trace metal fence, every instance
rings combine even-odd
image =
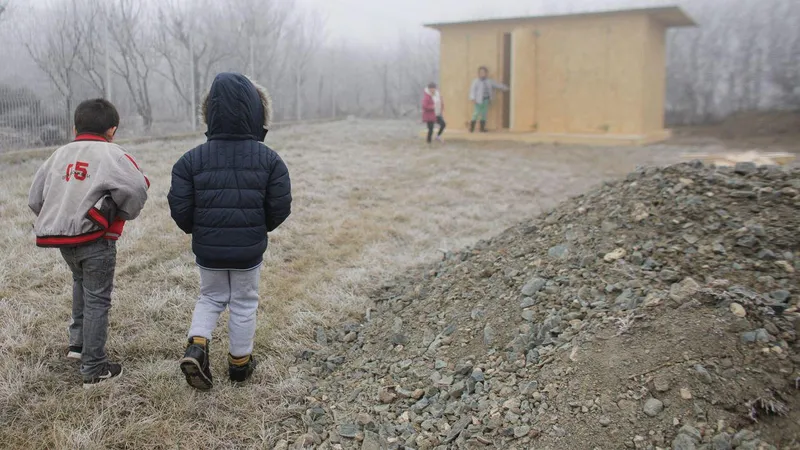
[[[70,135],[72,126],[71,121],[71,114],[62,100],[38,97],[32,90],[22,87],[14,87],[0,84],[0,152],[24,148],[56,145],[66,141]]]

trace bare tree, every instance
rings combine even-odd
[[[216,8],[216,3],[205,1],[189,4],[173,1],[164,2],[158,11],[158,26],[155,49],[163,61],[161,65],[155,67],[155,71],[169,81],[190,114],[190,120],[194,123],[201,95],[201,87],[207,86],[212,72],[227,56],[223,40],[220,35],[214,32],[215,28],[214,24],[221,19],[222,11]]]
[[[295,119],[299,121],[303,119],[303,89],[308,78],[308,70],[313,61],[315,55],[319,49],[324,35],[324,20],[317,14],[311,14],[304,17],[300,16],[292,29],[289,42],[290,42],[291,55],[290,64],[294,86],[294,103]]]
[[[281,51],[288,31],[296,22],[292,20],[296,12],[294,0],[228,0],[224,3],[232,14],[231,20],[227,21],[230,46],[227,50],[236,52],[240,65],[246,73],[259,80],[268,74],[273,82],[281,78],[284,72],[284,65],[282,63],[286,53]]]
[[[772,9],[771,24],[779,29],[777,31],[783,38],[770,47],[768,56],[770,63],[770,80],[777,86],[781,93],[783,106],[794,108],[800,108],[800,31],[796,25],[800,19],[800,7],[787,1],[782,7]]]
[[[83,42],[77,54],[77,61],[76,74],[84,81],[94,88],[96,92],[102,95],[106,92],[106,77],[104,73],[104,59],[107,49],[104,45],[108,38],[108,32],[101,5],[97,0],[88,0],[83,3],[73,25],[77,28],[80,34],[84,37]]]
[[[84,43],[83,29],[74,26],[74,22],[78,15],[79,6],[77,0],[62,0],[47,5],[47,13],[38,19],[40,25],[37,30],[46,29],[48,33],[40,34],[32,30],[24,43],[26,49],[31,58],[50,80],[52,84],[64,99],[64,106],[65,122],[70,130],[72,126],[72,107],[75,91],[75,74],[81,47]]]
[[[114,26],[110,27],[110,36],[116,47],[116,54],[111,59],[111,63],[114,68],[114,72],[121,77],[129,91],[133,103],[142,119],[145,130],[149,131],[153,122],[153,111],[150,93],[150,86],[154,72],[153,68],[156,62],[152,48],[152,35],[147,23],[145,4],[136,0],[115,0],[107,4],[107,16]]]

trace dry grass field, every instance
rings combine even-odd
[[[416,139],[419,125],[405,122],[352,121],[282,129],[268,135],[268,143],[288,162],[293,182],[295,201],[291,218],[271,238],[262,279],[256,352],[262,362],[251,384],[236,389],[227,384],[225,327],[222,321],[212,346],[215,387],[210,393],[195,392],[186,385],[175,362],[181,355],[198,287],[198,276],[190,250],[190,240],[171,223],[166,199],[172,163],[196,142],[155,142],[129,147],[153,182],[148,203],[139,220],[129,223],[119,248],[108,348],[111,355],[125,365],[123,378],[88,391],[82,389],[77,365],[64,359],[71,300],[70,275],[57,250],[35,248],[31,228],[33,217],[25,204],[30,180],[41,160],[0,166],[0,448],[270,448],[278,439],[292,439],[294,431],[282,424],[304,410],[301,400],[307,388],[292,367],[294,352],[311,344],[316,325],[363,318],[369,290],[403,269],[441,256],[441,250],[458,248],[494,234],[608,178],[623,175],[639,164],[668,163],[685,149],[658,146],[643,148],[601,149],[501,144],[449,144],[429,147]]]

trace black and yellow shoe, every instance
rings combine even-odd
[[[180,367],[189,385],[199,390],[210,390],[213,385],[213,381],[209,361],[209,341],[205,338],[196,336],[189,339],[184,356],[180,361]]]
[[[242,357],[235,357],[229,354],[229,377],[232,382],[241,383],[247,381],[251,376],[257,365],[255,358],[251,355],[247,355]]]

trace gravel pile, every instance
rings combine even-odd
[[[800,282],[800,170],[744,164],[724,169],[689,163],[663,168],[646,168],[568,201],[548,213],[466,250],[445,254],[441,263],[417,269],[374,292],[375,306],[362,318],[335,328],[317,330],[317,347],[299,354],[296,372],[307,373],[314,385],[301,418],[289,419],[284,426],[306,430],[300,438],[280,442],[278,447],[352,448],[657,449],[800,449]]]

